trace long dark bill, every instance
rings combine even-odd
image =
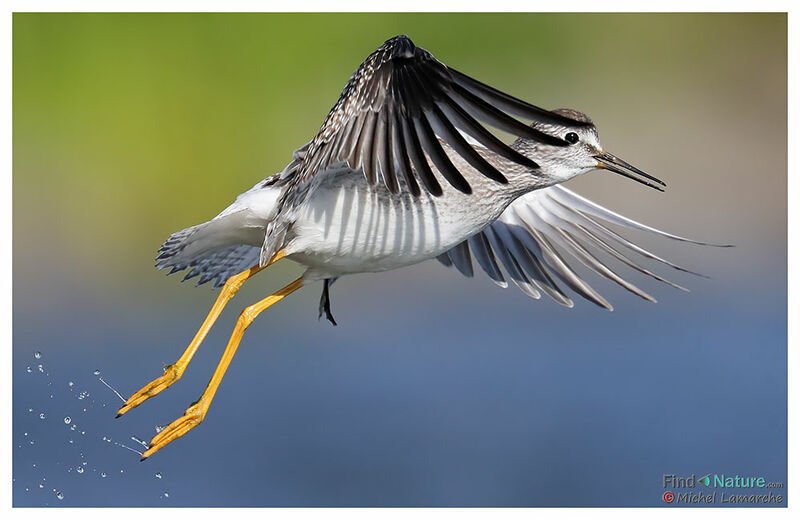
[[[621,175],[652,188],[663,192],[666,184],[659,179],[646,173],[613,155],[607,152],[595,156],[598,162],[597,168],[608,170]],[[649,179],[652,183],[643,179]]]

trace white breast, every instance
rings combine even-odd
[[[465,176],[473,187],[474,194],[466,195],[454,189],[444,180],[439,180],[445,193],[438,198],[425,193],[415,198],[401,189],[401,194],[393,195],[380,183],[375,186],[368,185],[362,172],[341,168],[336,171],[325,172],[326,182],[315,189],[301,207],[290,230],[287,252],[292,259],[308,266],[320,276],[388,270],[424,261],[443,253],[480,230],[498,217],[515,196],[498,192],[502,186],[478,174]]]

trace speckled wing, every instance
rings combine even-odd
[[[711,245],[670,234],[632,220],[607,209],[561,186],[557,185],[531,192],[519,198],[506,209],[496,221],[479,233],[437,258],[445,266],[454,266],[465,276],[473,276],[472,256],[494,282],[503,287],[507,286],[506,278],[510,278],[526,295],[539,299],[542,291],[564,306],[573,307],[573,302],[555,280],[559,280],[578,294],[600,306],[611,310],[612,306],[574,270],[573,265],[576,261],[598,275],[614,282],[643,299],[651,301],[656,300],[616,272],[619,266],[627,267],[680,290],[686,289],[645,268],[642,259],[648,259],[681,271],[697,274],[660,257],[629,240],[613,229],[612,225],[643,231],[679,241],[705,245]]]
[[[439,137],[483,175],[500,183],[507,183],[505,176],[478,153],[462,134],[468,135],[496,154],[531,168],[538,168],[537,164],[498,139],[482,123],[517,136],[561,146],[568,145],[565,141],[534,129],[512,116],[545,122],[576,125],[581,123],[529,104],[477,81],[444,65],[425,50],[415,46],[407,36],[398,36],[387,41],[367,58],[348,81],[338,101],[328,114],[319,132],[310,143],[299,172],[298,182],[306,182],[332,164],[345,163],[355,170],[361,169],[369,183],[383,182],[392,193],[398,193],[403,187],[416,196],[425,191],[435,196],[442,195],[442,189],[427,160],[426,156],[446,181],[461,192],[471,193],[471,187],[450,160],[439,142]]]

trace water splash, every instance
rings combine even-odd
[[[148,443],[135,436],[131,436],[131,440],[138,443],[146,449],[149,449],[150,447]]]
[[[125,397],[105,378],[114,377],[109,371],[103,377],[100,370],[89,370],[98,381],[116,395],[116,399],[97,389],[90,390],[91,382],[85,380],[87,376],[60,377],[58,373],[58,362],[51,356],[46,359],[53,362],[50,368],[45,371],[43,354],[26,368],[27,373],[38,372],[48,377],[25,377],[28,385],[35,385],[43,390],[40,397],[50,406],[56,400],[66,399],[70,404],[61,409],[50,409],[38,402],[19,408],[25,413],[26,429],[47,426],[43,421],[61,419],[65,428],[56,427],[60,435],[57,445],[71,459],[56,461],[52,469],[58,469],[46,479],[42,475],[51,470],[50,466],[38,460],[32,470],[30,456],[26,470],[31,473],[28,481],[24,482],[17,476],[14,486],[19,485],[19,492],[23,488],[33,496],[37,487],[46,493],[38,493],[39,499],[30,496],[29,500],[37,500],[40,505],[68,505],[77,498],[71,488],[65,488],[66,481],[87,478],[91,475],[90,481],[85,481],[79,485],[86,486],[99,477],[109,485],[115,480],[114,475],[124,479],[134,477],[127,469],[114,468],[102,472],[94,463],[89,467],[86,456],[93,458],[98,445],[118,446],[125,451],[135,453],[138,461],[148,447],[148,443],[137,437],[131,435],[131,441],[124,440],[130,433],[114,431],[114,440],[107,430],[105,436],[94,428],[86,429],[87,424],[103,407],[114,408],[117,399],[125,403]],[[37,449],[44,439],[32,440],[37,431],[30,431],[15,435],[14,449],[29,450]],[[170,493],[156,484],[151,500],[166,499],[170,497]],[[113,464],[115,459],[133,459],[131,455],[121,454],[113,447],[113,458],[108,460]],[[159,484],[165,480],[160,472],[156,478]],[[81,425],[77,424],[77,415],[81,416]],[[76,397],[81,403],[73,402]],[[38,420],[37,425],[29,424]],[[65,496],[71,500],[64,502]],[[53,502],[54,495],[58,501]]]
[[[144,453],[140,451],[130,447],[124,444],[114,441],[115,445],[128,450],[137,454],[140,456],[144,455],[142,454]],[[120,470],[121,473],[123,473],[123,470]]]
[[[108,383],[101,377],[98,377],[98,380],[108,388],[124,403],[126,402],[126,399],[113,387]],[[95,375],[99,374],[99,371],[95,371],[98,373]]]

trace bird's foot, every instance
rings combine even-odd
[[[203,421],[207,412],[210,402],[202,397],[188,408],[183,416],[174,421],[152,438],[147,449],[142,455],[141,461],[146,459],[176,439],[184,435]]]
[[[172,365],[167,365],[164,369],[164,374],[154,380],[132,395],[121,408],[117,411],[117,417],[119,417],[128,411],[138,406],[148,399],[156,395],[167,388],[180,379],[183,371],[177,363]]]

